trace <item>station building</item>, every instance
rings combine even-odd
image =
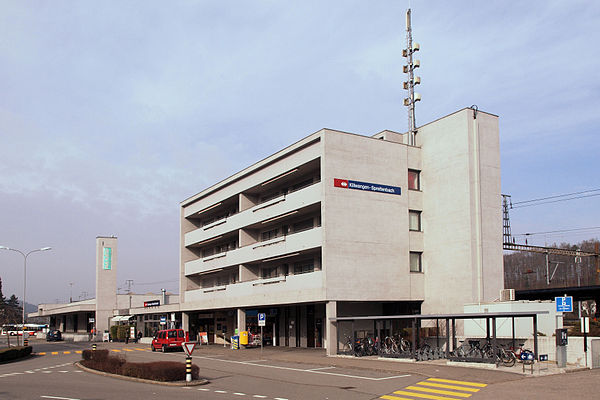
[[[198,332],[208,332],[208,341],[217,343],[237,330],[258,331],[257,313],[266,313],[265,338],[278,346],[303,347],[325,347],[332,353],[338,337],[336,317],[441,313],[461,313],[464,304],[495,301],[503,288],[502,231],[498,116],[466,108],[420,127],[414,145],[410,145],[406,134],[390,131],[366,136],[326,129],[318,131],[181,202],[180,308],[183,327],[193,336]],[[357,329],[373,330],[372,323]]]

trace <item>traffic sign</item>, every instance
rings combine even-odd
[[[181,344],[186,355],[191,356],[195,348],[196,344],[197,343],[191,342],[185,342]]]
[[[160,324],[162,325],[166,325],[166,317],[162,316],[161,318],[160,316]]]
[[[572,312],[573,310],[573,297],[571,296],[565,296],[563,297],[557,297],[555,298],[556,304],[556,312]]]
[[[266,314],[264,313],[258,313],[258,325],[261,326],[261,327],[266,325]]]

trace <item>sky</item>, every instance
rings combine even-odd
[[[118,286],[123,290],[130,279],[134,293],[178,291],[180,202],[251,164],[325,127],[369,136],[385,129],[403,132],[407,130],[402,50],[405,45],[405,14],[409,1],[133,1],[0,1],[0,244],[26,252],[50,245],[53,250],[31,254],[27,260],[27,302],[38,304],[92,298],[95,290],[95,237],[118,236]],[[515,202],[599,188],[600,62],[600,2],[590,1],[411,1],[414,40],[420,43],[421,102],[416,105],[417,126],[471,105],[499,116],[503,191]],[[513,233],[532,233],[600,226],[599,196],[513,209],[510,214]],[[0,275],[5,296],[23,294],[23,257],[14,252],[0,250]],[[529,236],[529,245],[599,238],[600,229]]]

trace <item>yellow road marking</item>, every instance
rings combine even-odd
[[[116,352],[120,352],[122,351],[117,349],[113,349],[111,351]]]
[[[132,352],[135,350],[127,349],[123,349],[123,351]]]
[[[444,379],[436,378],[429,378],[428,381],[442,382],[447,383],[458,384],[477,387],[485,387],[488,385],[487,384],[472,382],[453,380]]]
[[[471,388],[467,387],[463,387],[451,385],[439,384],[425,381],[423,382],[418,382],[415,384],[440,388],[451,389],[466,391],[471,392],[477,392],[481,390],[479,389]]]
[[[58,355],[58,352],[51,352],[52,355]]]
[[[70,354],[72,352],[69,351],[65,351],[62,353],[66,354]]]
[[[404,389],[411,390],[413,390],[432,393],[445,395],[449,395],[458,397],[467,398],[472,396],[472,394],[469,394],[456,392],[444,390],[434,389],[421,387],[413,386],[409,386]]]
[[[41,352],[39,353],[37,354],[39,355],[46,355],[46,352]]]
[[[416,397],[428,399],[437,400],[446,400],[450,399],[448,397],[444,397],[419,393],[400,391],[395,391],[394,394],[407,395],[412,397]]]
[[[142,351],[146,351],[146,349],[139,348],[135,348],[135,350]]]
[[[82,354],[82,350],[79,350],[75,351],[75,353],[80,354]]]
[[[402,397],[393,396],[389,395],[385,395],[380,397],[381,399],[392,400],[413,400],[415,399],[411,399]]]

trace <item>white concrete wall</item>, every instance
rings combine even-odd
[[[548,312],[548,314],[539,314],[537,320],[537,329],[540,334],[547,336],[552,336],[558,327],[557,322],[562,328],[562,313],[556,313],[555,308],[555,303],[550,301],[539,302],[533,301],[512,301],[508,302],[473,304],[464,305],[464,313],[503,312],[535,312],[537,311]],[[486,333],[486,324],[485,319],[464,320],[464,335],[468,337],[485,337]],[[532,318],[515,318],[515,338],[529,338],[533,336],[533,323]],[[512,338],[512,318],[497,318],[497,338]]]
[[[473,120],[473,110],[465,109],[419,128],[418,142],[422,150],[422,163],[421,184],[423,195],[423,212],[422,216],[424,243],[425,299],[422,313],[461,312],[463,304],[477,302],[491,301],[499,297],[499,292],[503,287],[501,198],[500,193],[500,171],[497,117],[481,112]]]
[[[322,181],[324,192],[322,206],[322,216],[324,235],[322,254],[328,300],[405,300],[417,298],[423,291],[411,284],[413,276],[409,271],[409,249],[407,171],[407,146],[371,138],[326,130],[323,141],[325,153],[322,163]],[[334,178],[344,179],[402,187],[402,195],[356,190],[334,187]],[[422,284],[421,279],[416,282]]]

